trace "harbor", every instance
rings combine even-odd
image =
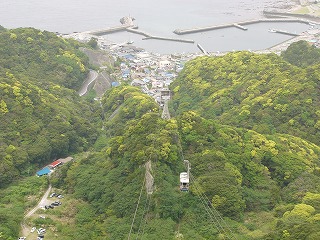
[[[203,27],[196,27],[188,29],[177,29],[173,31],[175,34],[180,35],[190,34],[195,33],[209,31],[233,27],[243,30],[248,30],[244,25],[256,24],[258,23],[279,22],[292,22],[308,24],[319,24],[319,23],[302,19],[294,18],[284,18],[286,19],[280,18],[275,18],[269,19],[271,18],[267,18],[265,19],[257,19],[248,21],[244,21],[219,25],[215,25]]]
[[[150,51],[147,46],[161,45],[166,46],[160,49],[168,49],[169,46],[177,49],[182,46],[191,49],[195,53],[199,52],[205,55],[213,55],[225,52],[225,50],[217,47],[214,51],[211,46],[216,46],[217,40],[221,41],[224,37],[226,41],[220,42],[225,45],[228,45],[228,40],[223,32],[233,32],[233,34],[245,37],[250,36],[260,37],[264,40],[268,38],[274,40],[279,38],[280,40],[269,45],[274,46],[280,43],[288,41],[293,37],[297,37],[301,35],[306,35],[306,31],[301,29],[317,29],[319,23],[303,19],[289,18],[273,18],[259,19],[216,25],[205,27],[197,27],[181,30],[175,30],[174,34],[184,36],[176,39],[175,36],[172,32],[172,36],[165,37],[150,33],[142,29],[139,29],[138,25],[134,23],[135,18],[127,16],[120,19],[121,25],[98,30],[85,31],[80,33],[74,33],[69,36],[82,41],[88,40],[92,38],[99,38],[110,39],[114,36],[125,36],[126,39],[120,40],[122,41],[113,40],[113,46],[110,48],[114,48],[117,46],[123,46],[128,43],[147,50]],[[203,41],[211,37],[211,36],[215,36],[214,45],[209,45],[207,41]],[[253,46],[243,50],[256,51],[260,51],[263,50]],[[271,27],[261,34],[262,27],[269,25]],[[314,40],[316,38],[316,34],[311,34],[308,38]],[[237,43],[245,43],[248,41],[244,41],[237,37]],[[288,26],[299,26],[299,28],[294,27],[288,28]],[[188,35],[190,39],[185,38],[184,35]],[[224,35],[220,36],[221,40],[218,38],[221,33]],[[256,45],[259,41],[252,42]],[[268,49],[271,47],[266,47],[262,49]],[[272,36],[267,34],[276,34]],[[266,34],[266,38],[262,36]],[[188,43],[191,47],[187,47]],[[280,37],[281,35],[285,37]]]

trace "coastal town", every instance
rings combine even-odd
[[[212,56],[222,56],[228,52],[208,52],[199,44],[197,44],[199,51],[195,53],[161,54],[146,51],[142,48],[135,46],[133,41],[129,41],[121,43],[112,42],[103,36],[116,31],[126,31],[146,37],[142,39],[156,39],[160,40],[182,42],[186,41],[195,42],[192,40],[187,40],[179,38],[167,38],[159,36],[154,36],[141,30],[137,30],[138,26],[134,22],[134,18],[130,16],[126,16],[120,19],[121,25],[102,29],[64,35],[61,37],[72,38],[81,42],[88,42],[93,39],[97,42],[97,47],[113,57],[113,61],[118,65],[110,75],[112,82],[111,87],[119,85],[122,82],[127,82],[133,86],[140,87],[143,92],[153,97],[158,104],[162,107],[170,98],[169,86],[183,68],[185,63],[190,60],[199,56],[209,55]],[[296,6],[287,12],[265,10],[263,14],[265,18],[233,23],[188,29],[183,30],[179,29],[173,32],[179,35],[191,32],[210,31],[223,28],[235,27],[245,31],[247,29],[246,25],[254,24],[262,22],[297,22],[309,25],[307,30],[299,34],[277,29],[268,29],[273,34],[283,34],[292,36],[289,39],[266,49],[253,51],[256,53],[275,53],[280,55],[282,51],[286,50],[291,43],[304,40],[317,47],[320,46],[319,35],[320,37],[319,21],[318,17],[309,13],[315,13],[319,6],[315,3],[311,2],[300,1],[300,5]],[[307,8],[309,14],[301,14],[301,9]],[[104,91],[97,93],[97,98],[101,97]],[[108,67],[100,66],[100,71]]]
[[[169,100],[171,95],[169,90],[169,86],[183,68],[185,63],[190,60],[199,56],[209,55],[212,56],[222,56],[228,52],[217,52],[209,53],[201,51],[197,53],[163,54],[154,53],[145,51],[143,48],[136,47],[132,41],[121,43],[115,43],[111,42],[102,36],[95,36],[87,32],[85,33],[74,33],[64,37],[72,38],[82,42],[87,42],[94,38],[97,42],[98,48],[105,51],[112,56],[114,61],[117,65],[116,71],[111,74],[112,81],[112,86],[116,86],[123,82],[127,82],[133,86],[140,87],[143,92],[153,97],[158,104],[162,107],[164,106],[165,102]],[[257,53],[275,53],[279,55],[283,51],[292,43],[301,40],[305,40],[319,48],[319,42],[320,29],[317,28],[316,23],[310,23],[309,29],[306,31],[293,37],[286,41],[278,44],[267,49],[255,51]],[[282,33],[287,34],[287,32]]]
[[[110,52],[114,58],[120,62],[120,70],[116,74],[116,78],[125,81],[130,81],[132,86],[140,87],[143,92],[153,97],[160,106],[162,107],[166,101],[170,99],[170,95],[169,86],[183,68],[184,64],[189,60],[201,55],[202,54],[179,54],[163,55],[147,52],[142,49],[129,45],[125,45],[123,46],[117,46],[111,49]]]
[[[140,87],[143,92],[153,97],[158,104],[163,107],[165,102],[169,100],[171,95],[169,90],[169,86],[183,68],[186,62],[198,56],[203,56],[203,53],[167,54],[166,55],[148,52],[141,48],[137,47],[131,42],[121,43],[119,44],[111,42],[102,37],[95,37],[99,48],[100,49],[105,51],[113,57],[113,59],[117,66],[111,75],[113,80],[112,86],[117,86],[121,82],[127,82],[133,86]],[[93,37],[92,35],[80,33],[75,33],[70,36],[78,41],[87,42]]]

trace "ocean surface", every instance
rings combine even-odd
[[[131,15],[141,30],[157,36],[191,39],[200,44],[208,51],[212,52],[216,51],[249,50],[258,50],[267,48],[290,38],[290,36],[272,33],[267,30],[274,28],[299,33],[308,29],[309,25],[296,23],[263,23],[248,25],[248,32],[235,28],[230,28],[180,36],[173,34],[174,29],[182,29],[251,20],[261,18],[263,9],[279,9],[289,4],[290,0],[192,0],[94,0],[87,1],[79,0],[0,0],[0,25],[7,28],[30,27],[67,34],[68,33],[100,29],[113,26],[118,26],[120,18]],[[142,36],[126,32],[121,32],[103,36],[107,39],[116,42],[134,41],[134,45],[144,48],[149,51],[165,53],[198,52],[196,44],[172,42],[160,40],[142,40]]]

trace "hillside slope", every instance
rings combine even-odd
[[[319,174],[320,165],[319,161],[320,147],[300,138],[283,134],[264,135],[251,130],[222,125],[213,120],[209,120],[192,111],[185,112],[168,121],[161,118],[154,100],[141,93],[139,89],[127,86],[122,86],[108,91],[102,102],[106,112],[106,132],[100,142],[101,151],[93,153],[64,172],[64,182],[59,181],[57,187],[62,187],[73,193],[73,197],[82,199],[89,204],[90,210],[87,215],[80,211],[82,221],[75,224],[77,239],[114,239],[126,239],[131,232],[131,238],[152,239],[172,239],[176,238],[191,239],[243,239],[281,239],[284,230],[293,236],[299,234],[304,225],[308,224],[308,233],[304,232],[305,236],[316,236],[318,227],[317,214],[320,209],[317,203],[320,179]],[[179,190],[179,172],[184,171],[183,162],[184,158],[190,161],[192,174],[190,192],[185,194]],[[154,191],[152,195],[147,195],[144,184],[145,163],[150,160],[154,179]],[[298,220],[300,212],[296,215],[296,209],[300,209],[306,217],[296,224],[296,229],[291,229],[292,219]],[[302,182],[306,183],[301,187]]]
[[[68,42],[48,32],[29,29],[1,30],[0,35],[0,119],[1,124],[0,129],[0,187],[10,182],[20,176],[30,174],[54,158],[65,156],[71,153],[84,150],[92,143],[96,136],[96,127],[92,123],[97,121],[99,116],[94,113],[95,109],[84,102],[80,98],[72,88],[77,88],[86,76],[87,70],[87,58],[78,50],[75,42]]]
[[[262,133],[271,134],[275,132],[294,135],[311,141],[319,145],[320,141],[320,104],[319,71],[316,65],[305,68],[293,66],[276,55],[262,55],[246,52],[236,52],[220,57],[201,57],[189,62],[171,87],[174,92],[174,99],[171,105],[176,114],[191,110],[195,111],[207,118],[215,119],[221,123],[251,129]]]

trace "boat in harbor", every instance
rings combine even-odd
[[[272,33],[276,33],[276,30],[274,29],[269,29],[268,31]]]
[[[133,44],[135,42],[131,40],[132,41],[128,41],[127,44]]]

